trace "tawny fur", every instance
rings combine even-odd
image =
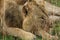
[[[32,34],[34,34],[40,36],[41,33],[41,36],[45,37],[47,32],[47,30],[49,30],[50,27],[49,19],[48,19],[49,18],[48,15],[41,8],[40,6],[43,6],[41,5],[38,7],[38,5],[36,4],[36,2],[32,1],[29,2],[29,0],[26,5],[24,3],[26,2],[23,3],[25,8],[27,8],[26,10],[23,10],[27,12],[22,13],[22,10],[20,8],[21,5],[20,5],[21,4],[16,2],[16,0],[14,1],[14,0],[7,0],[5,1],[5,10],[4,10],[5,12],[3,17],[4,17],[4,22],[3,23],[5,22],[7,27],[11,27],[14,32],[15,30],[13,30],[13,28],[18,28],[23,30],[25,30],[21,33],[20,31],[20,34],[21,34],[22,38],[24,38],[25,37],[25,39],[28,39],[28,37],[31,37],[31,39],[29,38],[29,40],[34,40],[35,36],[33,35]],[[22,33],[25,33],[26,30],[26,35],[24,36],[24,35],[22,35]],[[27,35],[27,34],[30,34],[28,32],[32,33],[30,35]],[[50,37],[50,35],[48,34],[47,37]],[[9,29],[8,30],[10,31]],[[43,8],[43,9],[45,9]],[[29,14],[27,15],[27,14]],[[24,17],[26,17],[24,18]],[[46,30],[46,29],[48,29]],[[23,8],[23,7],[22,7]],[[3,19],[2,19],[3,20]],[[44,34],[43,33],[44,33]],[[31,36],[30,36],[31,35]],[[27,36],[27,37],[26,36]]]

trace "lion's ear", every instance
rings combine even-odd
[[[28,14],[28,9],[26,9],[25,5],[22,9],[22,11],[24,15],[25,18]]]

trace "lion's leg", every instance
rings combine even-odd
[[[25,40],[34,40],[36,38],[35,35],[29,32],[27,32],[21,29],[17,28],[6,27],[5,26],[3,30],[9,34],[9,35],[13,35],[14,36],[19,37]]]
[[[40,31],[36,31],[35,34],[39,36],[42,36],[42,38],[49,40],[57,38],[58,40],[58,37],[52,35],[43,30],[38,30]]]

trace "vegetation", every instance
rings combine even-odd
[[[55,5],[60,7],[60,0],[46,0],[49,2]]]

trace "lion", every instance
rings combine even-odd
[[[20,5],[20,4],[17,3],[16,0],[4,0],[3,2],[4,2],[5,5],[3,5],[2,9],[3,8],[1,14],[3,14],[3,17],[1,17],[1,21],[3,22],[1,24],[4,24],[2,26],[3,27],[3,32],[6,32],[8,35],[9,33],[11,34],[14,35],[14,36],[17,35],[17,32],[19,37],[22,38],[23,40],[35,40],[36,36],[35,35],[29,32],[25,31],[22,29],[22,24],[24,19],[22,13],[21,13],[21,9],[23,7],[23,4]],[[13,32],[13,33],[10,33],[10,32]],[[18,31],[20,31],[19,33]],[[10,29],[12,29],[10,30]],[[19,30],[17,31],[17,30]],[[7,32],[7,31],[9,31]],[[20,7],[21,7],[21,8]],[[18,29],[19,28],[19,29]],[[15,33],[14,33],[15,32]]]
[[[20,3],[20,1],[17,0],[6,0],[4,1],[5,5],[4,5],[4,12],[3,12],[3,17],[2,17],[2,20],[3,22],[2,23],[3,23],[3,26],[4,28],[8,27],[11,28],[12,30],[10,31],[10,29],[7,30],[5,30],[8,31],[9,30],[10,31],[9,34],[11,31],[15,32],[17,34],[17,32],[18,32],[18,34],[20,33],[20,36],[18,35],[20,37],[22,38],[22,40],[25,39],[25,40],[36,40],[36,35],[40,36],[41,35],[43,38],[48,38],[51,39],[53,37],[53,38],[56,38],[54,36],[52,36],[50,34],[49,35],[47,30],[49,30],[49,28],[52,27],[50,26],[51,24],[48,18],[49,18],[46,12],[44,12],[45,10],[43,10],[44,9],[44,6],[41,5],[39,6],[39,5],[37,5],[37,3],[35,1],[32,1],[32,0],[28,1],[25,0],[25,1],[22,1],[23,2],[23,4],[22,3]],[[16,30],[18,30],[18,31],[15,31],[14,28],[17,28]],[[18,28],[20,29],[18,30]],[[18,32],[20,30],[20,32]],[[43,7],[43,8],[42,7]],[[41,9],[42,8],[42,9]]]
[[[39,36],[43,36],[41,37],[45,39],[46,37],[46,40],[51,40],[53,37],[53,39],[57,38],[57,37],[50,35],[48,32],[52,26],[52,23],[49,18],[48,13],[45,9],[45,8],[42,4],[40,5],[37,4],[36,1],[30,0],[30,3],[29,1],[25,4],[24,9],[25,7],[27,11],[26,15],[27,13],[27,15],[23,22],[23,28],[24,30],[32,33]],[[44,3],[43,0],[42,2]]]

